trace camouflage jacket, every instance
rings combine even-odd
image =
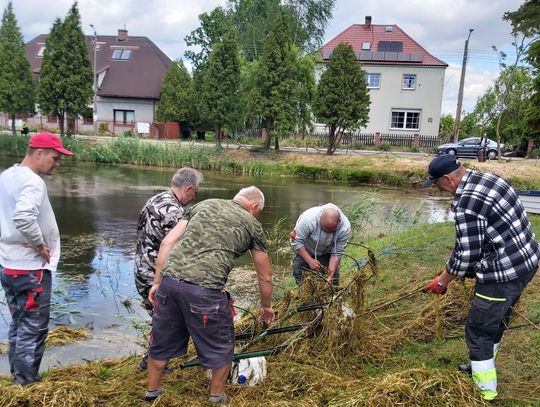
[[[185,209],[180,203],[172,191],[170,189],[150,198],[142,209],[140,213],[137,229],[137,235],[138,235],[135,258],[135,271],[136,279],[143,285],[151,285],[155,271],[155,263],[160,246],[163,239],[169,231],[175,227],[184,214]]]
[[[231,200],[215,199],[208,199],[197,204],[184,214],[184,219],[188,220],[187,229],[177,245],[173,248],[162,272],[163,276],[170,276],[191,282],[204,287],[219,289],[223,288],[227,281],[228,275],[234,265],[234,261],[248,250],[254,249],[267,252],[266,239],[260,222],[254,217],[241,205]]]

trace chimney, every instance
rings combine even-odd
[[[370,28],[372,20],[372,17],[370,16],[365,16],[365,24],[366,28]]]
[[[128,38],[128,30],[125,28],[121,29],[118,29],[118,33],[117,40],[120,41],[126,41]]]

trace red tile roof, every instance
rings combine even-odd
[[[171,65],[171,60],[150,40],[146,37],[129,36],[125,41],[119,41],[117,36],[98,36],[98,43],[100,47],[97,53],[97,73],[106,70],[106,74],[98,90],[98,96],[152,99],[159,99],[162,82],[167,68]],[[39,49],[44,46],[47,35],[41,34],[26,44],[26,55],[31,67],[34,78],[38,79],[43,58],[38,56]],[[126,60],[112,59],[113,49],[131,49],[130,59]],[[89,58],[93,68],[93,36],[86,36]]]
[[[359,60],[364,64],[389,65],[411,65],[434,66],[445,67],[449,65],[432,55],[396,25],[353,24],[327,43],[321,49],[324,60],[328,60],[333,49],[339,44],[343,42],[351,44]],[[395,52],[378,52],[378,46],[380,41],[402,42],[402,51],[397,53]],[[362,50],[362,45],[367,42],[370,42],[370,50]],[[387,27],[391,27],[391,31],[388,31]]]

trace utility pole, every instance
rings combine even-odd
[[[457,107],[455,120],[453,132],[453,142],[455,143],[458,141],[460,126],[463,95],[464,83],[465,79],[466,67],[468,56],[468,46],[470,37],[474,29],[470,28],[468,36],[465,42],[463,59],[459,89]]]
[[[97,118],[98,120],[97,113],[97,34],[94,26],[91,23],[90,26],[93,30],[93,76],[93,128],[94,134],[97,133]]]

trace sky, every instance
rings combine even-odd
[[[441,114],[449,113],[455,116],[464,46],[470,28],[474,29],[469,42],[469,56],[464,90],[463,109],[467,112],[472,110],[478,97],[482,95],[498,75],[499,67],[497,56],[492,49],[493,45],[507,52],[509,59],[516,56],[512,46],[511,25],[501,19],[504,12],[516,10],[525,1],[518,0],[336,0],[332,19],[329,23],[325,35],[325,43],[353,24],[363,24],[366,15],[372,16],[372,24],[396,24],[428,51],[449,65],[446,71]],[[82,29],[88,35],[94,34],[90,24],[94,25],[98,35],[115,35],[118,28],[127,28],[129,35],[149,37],[171,59],[182,59],[187,48],[183,38],[199,26],[198,14],[211,11],[215,6],[227,4],[227,0],[78,0],[82,23]],[[13,0],[14,11],[26,42],[40,34],[48,33],[56,17],[64,18],[72,4],[73,0]],[[8,0],[0,0],[0,6],[3,11],[7,5]]]

